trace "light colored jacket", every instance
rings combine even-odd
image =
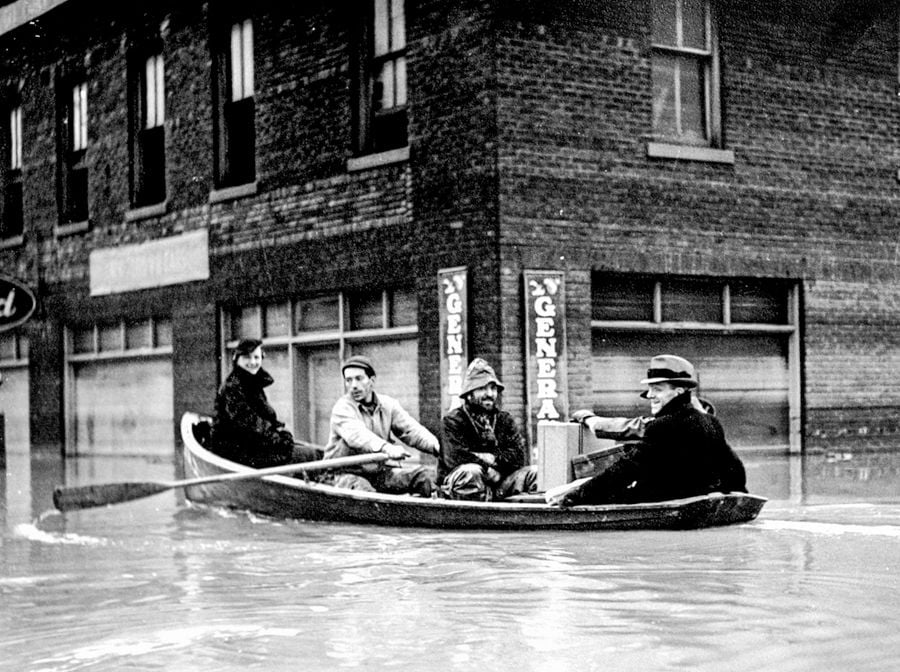
[[[330,434],[324,455],[325,459],[376,452],[381,451],[390,441],[391,436],[396,437],[400,442],[430,455],[438,455],[439,443],[436,437],[403,409],[398,400],[383,394],[375,394],[376,404],[372,410],[354,401],[348,394],[344,394],[333,406],[330,422]]]

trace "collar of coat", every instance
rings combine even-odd
[[[687,408],[692,408],[691,403],[691,391],[689,390],[671,399],[657,414],[656,418],[662,417],[668,415],[673,415]]]
[[[268,387],[274,383],[274,379],[264,368],[260,368],[255,375],[240,367],[234,366],[234,372],[242,384],[262,388]]]

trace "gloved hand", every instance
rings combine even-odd
[[[587,409],[580,409],[571,414],[571,418],[574,422],[583,423],[586,419],[590,417],[594,417],[595,415],[591,410]]]

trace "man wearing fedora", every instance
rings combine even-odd
[[[629,446],[621,458],[602,473],[577,486],[559,488],[547,493],[547,503],[568,506],[583,503],[628,503],[661,501],[717,492],[746,491],[746,478],[743,464],[725,440],[723,428],[714,415],[701,409],[692,394],[698,383],[695,368],[687,359],[673,355],[659,355],[652,358],[646,378],[640,382],[648,387],[640,396],[649,400],[652,420],[635,423],[628,431],[639,440]],[[591,424],[591,416],[588,412],[577,419],[596,431],[603,428],[603,422]]]
[[[468,366],[460,395],[464,402],[442,418],[442,448],[438,465],[438,483],[442,488],[442,492],[452,499],[481,500],[501,499],[512,495],[536,491],[536,467],[527,465],[527,444],[511,415],[498,407],[499,395],[504,388],[490,365],[483,358],[476,358]]]
[[[375,367],[368,357],[355,355],[343,362],[341,369],[346,392],[333,406],[330,423],[330,435],[324,454],[326,459],[355,455],[384,452],[392,460],[400,460],[409,456],[404,447],[392,442],[390,438],[395,437],[404,444],[435,457],[439,451],[439,442],[432,433],[418,422],[403,408],[398,400],[385,394],[375,394]],[[334,486],[354,489],[399,494],[414,494],[430,498],[433,491],[433,480],[425,467],[402,467],[387,463],[360,466],[353,470],[326,477]]]

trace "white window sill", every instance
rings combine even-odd
[[[23,245],[24,241],[24,234],[19,234],[19,235],[6,238],[0,238],[0,249],[6,249],[16,247]]]
[[[167,200],[160,203],[128,209],[125,213],[125,221],[130,222],[137,221],[153,217],[164,215],[167,210]]]
[[[364,170],[377,167],[381,167],[404,162],[409,161],[409,146],[403,147],[378,153],[348,159],[346,168],[350,172]]]
[[[248,183],[214,190],[210,192],[209,199],[209,203],[219,203],[257,194],[258,188],[258,183],[254,181]]]
[[[62,237],[88,231],[90,228],[90,220],[85,220],[83,221],[65,224],[60,224],[56,225],[54,233],[55,233],[56,237]]]
[[[647,149],[647,157],[657,158],[728,164],[735,164],[735,158],[733,150],[716,149],[716,148],[655,142],[648,142]]]

